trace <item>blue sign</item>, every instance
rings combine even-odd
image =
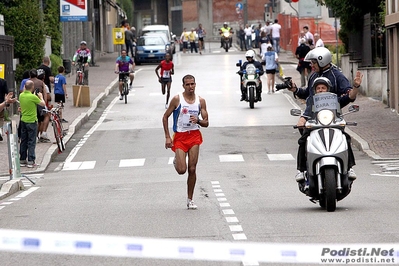
[[[243,8],[243,4],[241,2],[237,2],[239,3],[236,3],[236,8],[240,10],[244,9]]]

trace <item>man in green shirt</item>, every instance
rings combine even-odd
[[[25,90],[21,93],[19,97],[21,112],[21,132],[20,155],[20,166],[26,166],[32,169],[35,165],[35,153],[37,130],[37,105],[44,106],[46,105],[41,92],[35,94],[34,81],[28,80],[25,84]]]

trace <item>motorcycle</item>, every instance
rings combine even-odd
[[[337,95],[333,93],[326,92],[313,95],[313,111],[315,114],[314,119],[309,119],[303,128],[311,131],[307,138],[306,145],[307,171],[305,173],[305,182],[298,183],[300,191],[310,197],[313,203],[319,202],[320,207],[325,208],[328,212],[332,212],[336,210],[336,202],[342,200],[350,193],[353,180],[348,180],[348,145],[346,137],[343,133],[346,125],[356,126],[357,122],[345,122],[344,116],[351,113],[359,111],[359,105],[350,105],[347,113],[342,114],[339,105]],[[301,116],[301,110],[297,109],[291,109],[291,115],[297,116]],[[295,125],[294,128],[300,128]]]
[[[260,79],[259,70],[252,64],[248,64],[244,70],[241,70],[237,72],[241,77],[241,82],[242,86],[246,88],[246,93],[247,97],[244,101],[249,102],[249,106],[252,110],[254,107],[254,103],[257,102],[258,96],[259,95],[255,95],[260,84]],[[241,68],[241,60],[235,65]]]
[[[224,48],[226,52],[228,52],[230,45],[231,39],[232,37],[230,32],[226,31],[227,32],[222,33],[223,47]]]

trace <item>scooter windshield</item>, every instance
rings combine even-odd
[[[246,73],[250,75],[255,75],[256,73],[256,69],[254,65],[252,64],[248,64],[246,67]]]
[[[340,107],[338,100],[338,98],[336,94],[328,92],[322,92],[324,93],[319,93],[314,95],[313,98],[313,112],[317,113],[318,112],[325,109],[330,110],[335,110],[337,114],[341,112]]]

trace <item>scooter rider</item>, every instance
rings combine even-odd
[[[305,178],[304,171],[306,171],[306,143],[307,139],[310,134],[310,130],[304,129],[303,133],[298,142],[299,145],[297,159],[297,166],[298,172],[296,176],[296,182],[304,182]],[[313,95],[322,92],[331,92],[332,84],[328,78],[324,77],[319,77],[314,80],[312,87],[312,91]],[[351,144],[351,140],[350,135],[343,131],[342,133],[345,135],[347,141],[348,151],[348,177],[351,181],[356,179],[356,175],[352,167],[355,165],[355,160],[352,149]],[[314,118],[314,114],[312,111],[313,101],[313,97],[311,96],[306,99],[306,108],[304,112],[300,118],[297,124],[298,127],[303,127],[308,119]],[[338,101],[341,108],[345,106],[351,102],[349,94],[344,94],[346,95],[338,96]],[[360,71],[354,81],[356,86],[361,84],[361,80]]]
[[[231,27],[228,27],[228,26],[227,22],[224,22],[223,27],[222,26],[219,30],[219,34],[221,35],[221,47],[219,48],[223,48],[223,37],[224,39],[223,35],[226,31],[227,32],[231,34],[233,34],[233,31]],[[232,38],[230,38],[229,43],[229,48],[233,47],[232,46]]]
[[[308,85],[306,88],[298,88],[294,82],[288,89],[294,93],[294,96],[302,99],[306,99],[310,96],[314,96],[314,91],[312,88],[315,79],[319,77],[326,77],[331,83],[331,87],[330,92],[337,94],[339,96],[348,95],[349,100],[343,105],[340,106],[343,107],[355,100],[362,80],[362,76],[360,72],[357,72],[353,88],[350,84],[349,81],[336,67],[332,65],[332,57],[330,51],[324,47],[317,47],[310,51],[306,56],[304,60],[310,62],[314,72],[309,76]],[[300,181],[304,179],[303,167],[297,174],[296,179]],[[356,175],[352,168],[349,173],[350,178],[355,179]]]
[[[255,58],[255,52],[252,50],[248,50],[245,55],[247,60],[247,61],[242,64],[241,69],[238,73],[240,74],[242,80],[242,74],[243,76],[242,70],[245,70],[248,64],[253,64],[255,67],[259,72],[259,77],[262,75],[264,74],[264,71],[262,65],[259,61],[255,61],[254,56]],[[261,96],[262,90],[262,83],[260,79],[260,77],[259,80],[260,82],[258,87],[257,88],[257,94],[256,92],[257,97],[256,101],[260,101],[262,100]],[[240,101],[244,101],[247,97],[247,92],[245,87],[244,87],[242,83],[241,84],[241,91],[242,93]]]

